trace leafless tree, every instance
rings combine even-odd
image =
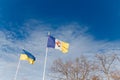
[[[96,75],[92,76],[92,80],[100,80],[100,77],[98,76],[94,76]]]
[[[113,80],[120,80],[120,71],[113,71],[112,73],[111,71],[111,76]]]
[[[51,67],[51,71],[59,74],[55,75],[53,76],[59,80],[69,80],[69,70],[71,66],[72,65],[70,61],[67,61],[65,64],[61,59],[57,59],[59,60],[55,60],[53,63],[53,66]]]
[[[98,64],[100,68],[101,71],[106,75],[107,79],[108,80],[110,80],[110,73],[111,67],[114,62],[116,58],[116,55],[114,54],[108,55],[110,54],[97,54],[96,57],[99,62],[99,64]]]
[[[93,63],[86,58],[85,56],[81,56],[80,58],[76,58],[75,61],[68,61],[64,62],[60,59],[54,61],[52,67],[51,66],[51,71],[55,73],[56,75],[57,73],[57,78],[54,74],[54,78],[55,77],[59,80],[87,80],[89,78],[90,72],[96,69],[98,67],[95,67]]]
[[[81,77],[80,75],[80,80],[87,80],[88,79],[90,74],[89,74],[93,69],[94,71],[95,67],[93,63],[91,63],[93,62],[89,60],[84,56],[82,56],[84,55],[80,56],[79,60],[80,58],[79,63],[79,69],[81,70],[79,70]]]

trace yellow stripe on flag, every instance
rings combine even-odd
[[[28,56],[25,54],[21,54],[20,56],[20,60],[28,60]]]
[[[21,54],[20,56],[20,60],[26,60],[31,64],[35,63],[34,62],[34,60],[30,58],[25,54]]]
[[[62,42],[61,50],[63,53],[67,53],[68,51],[69,45],[70,44],[62,41],[61,44]]]

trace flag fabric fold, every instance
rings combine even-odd
[[[61,41],[62,40],[57,39],[52,36],[49,36],[48,39],[47,47],[50,48],[54,48],[59,50],[63,52],[63,53],[67,53],[68,52],[69,44],[69,43]]]
[[[34,63],[36,59],[31,53],[23,49],[23,51],[20,56],[20,60],[27,60],[30,64],[34,64]]]

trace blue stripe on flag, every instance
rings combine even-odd
[[[35,62],[35,57],[30,53],[27,51],[23,49],[23,53],[21,54],[26,54],[28,57],[29,58],[34,60]]]
[[[47,47],[55,48],[55,38],[51,36],[49,36],[48,39]]]

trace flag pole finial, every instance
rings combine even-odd
[[[50,34],[50,32],[48,32],[48,37]]]

